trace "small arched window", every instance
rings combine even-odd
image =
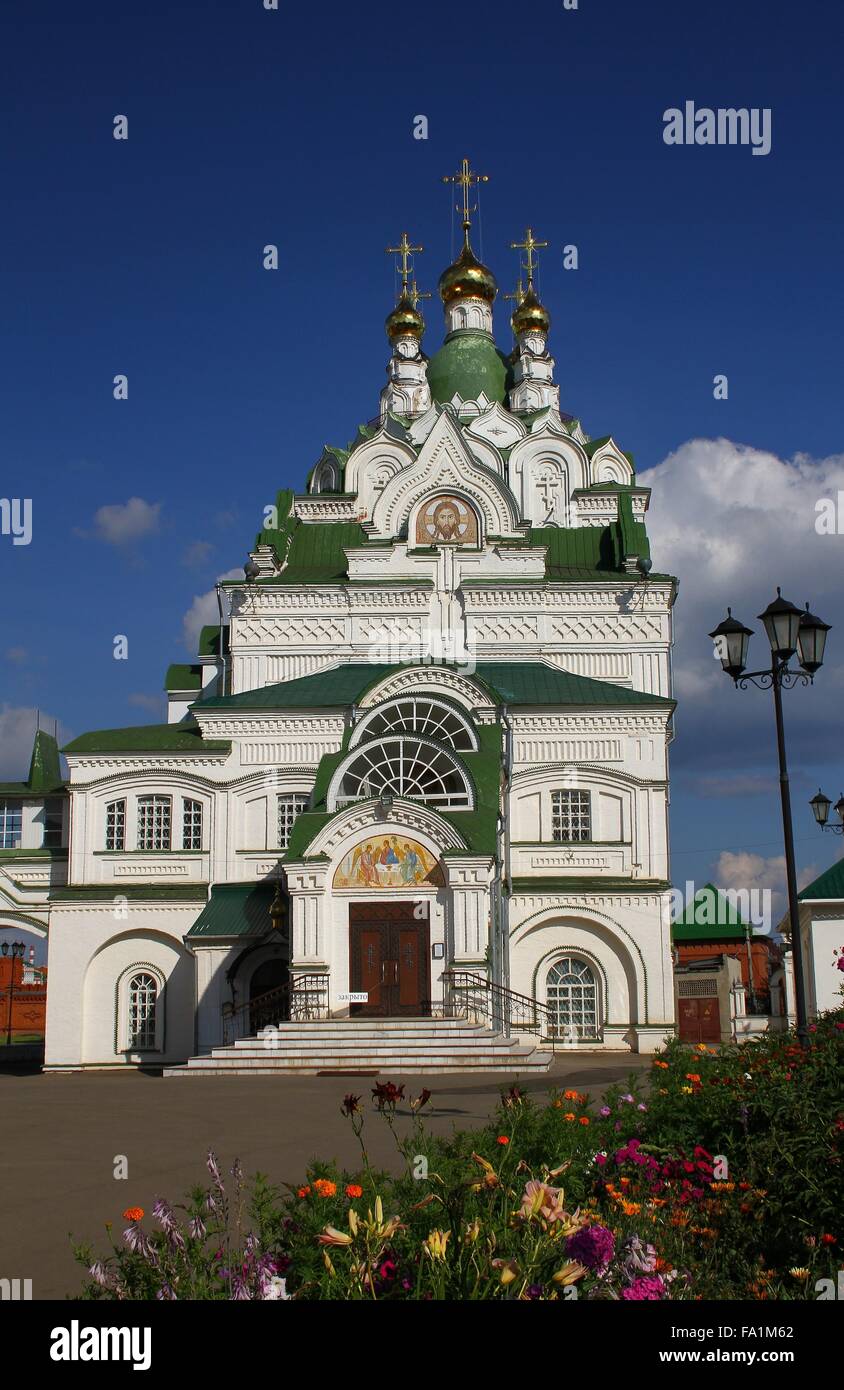
[[[148,972],[142,971],[131,976],[128,982],[127,1007],[127,1045],[129,1050],[136,1051],[156,1050],[158,998],[158,982],[155,976]]]
[[[587,962],[576,957],[567,956],[554,963],[549,970],[546,981],[546,996],[547,1006],[552,1015],[555,1035],[572,1041],[593,1040],[598,1039],[598,995],[596,977]]]

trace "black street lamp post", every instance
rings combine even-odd
[[[8,994],[8,1005],[6,1039],[6,1046],[11,1046],[12,1036],[12,1019],[14,988],[15,960],[23,957],[26,948],[24,942],[16,942],[9,943],[5,940],[0,947],[3,957],[7,958],[11,952],[11,965]]]
[[[797,1034],[802,1047],[808,1045],[806,993],[797,890],[792,818],[783,720],[782,691],[800,683],[808,686],[823,662],[825,643],[830,626],[806,610],[802,611],[783,598],[778,587],[777,597],[759,617],[765,627],[772,653],[772,664],[769,670],[747,672],[746,667],[751,630],[733,618],[729,607],[727,618],[710,634],[724,670],[739,689],[746,689],[749,682],[761,689],[772,689],[774,700],[790,926],[794,964]],[[789,662],[796,653],[802,670],[791,670]]]

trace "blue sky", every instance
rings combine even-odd
[[[263,7],[263,3],[8,3],[2,16],[2,301],[6,342],[1,433],[2,495],[33,498],[34,536],[27,548],[0,536],[0,578],[7,601],[0,655],[0,708],[6,709],[3,776],[20,775],[20,731],[36,706],[71,732],[156,719],[166,664],[186,658],[182,617],[220,574],[242,564],[265,505],[282,485],[298,487],[326,441],[344,444],[376,410],[388,352],[382,322],[393,301],[394,276],[383,248],[406,229],[427,248],[416,264],[421,288],[432,290],[452,251],[451,197],[440,180],[466,154],[491,180],[482,193],[479,247],[507,291],[518,273],[510,246],[529,222],[548,243],[539,286],[549,309],[563,405],[595,436],[611,432],[653,478],[653,554],[661,569],[660,535],[680,574],[678,663],[711,661],[704,635],[729,603],[753,617],[779,584],[837,624],[843,537],[816,537],[807,506],[836,482],[841,450],[842,191],[839,53],[844,23],[836,3],[712,0],[705,5],[582,0],[576,12],[553,0],[518,9],[493,1],[467,11],[437,0],[418,11],[372,0],[365,7]],[[675,879],[708,877],[725,849],[776,859],[780,848],[770,697],[704,689],[690,678],[678,717],[672,823]],[[842,842],[815,833],[804,804],[819,778],[833,797],[840,791],[841,650],[836,630],[816,690],[789,695],[799,859],[805,868],[830,863]],[[771,108],[773,146],[764,158],[745,148],[671,148],[662,141],[663,111],[684,104]],[[148,530],[123,541],[94,515],[138,496]],[[758,486],[735,522],[736,445],[753,451]],[[710,539],[722,526],[750,557],[721,571]],[[441,341],[437,303],[427,306],[429,353]],[[264,244],[279,245],[280,271],[261,269]],[[129,661],[111,659],[116,633],[129,636]],[[129,375],[129,400],[112,399],[114,374]],[[563,270],[562,246],[578,245],[579,270]],[[729,400],[713,399],[714,374],[729,375]],[[116,114],[129,117],[129,141],[111,138]],[[415,115],[428,116],[428,141],[413,140]],[[498,305],[498,341],[509,343],[504,305]],[[728,440],[709,455],[688,441]]]

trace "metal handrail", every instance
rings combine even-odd
[[[524,1032],[533,1032],[550,1041],[553,1049],[557,1039],[565,1037],[564,1030],[559,1026],[556,1016],[548,1007],[537,1000],[500,985],[477,973],[463,970],[450,970],[442,973],[444,1015],[487,1020],[494,1026]]]
[[[328,974],[305,973],[292,976],[287,982],[236,1006],[227,1002],[222,1005],[222,1037],[224,1046],[237,1040],[255,1036],[262,1029],[282,1022],[326,1018],[328,1014]]]

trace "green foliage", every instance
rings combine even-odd
[[[790,1033],[737,1047],[695,1048],[674,1041],[654,1060],[650,1077],[612,1088],[598,1105],[573,1089],[554,1093],[541,1105],[510,1089],[487,1127],[441,1139],[428,1132],[422,1118],[429,1094],[406,1100],[403,1087],[379,1082],[373,1090],[375,1121],[390,1126],[401,1162],[398,1176],[372,1170],[364,1139],[372,1119],[357,1096],[348,1095],[341,1106],[361,1145],[361,1162],[355,1173],[314,1161],[299,1187],[277,1188],[260,1174],[247,1186],[236,1164],[231,1194],[209,1154],[210,1184],[177,1210],[158,1202],[152,1214],[159,1228],[147,1233],[137,1212],[127,1211],[127,1232],[104,1261],[82,1246],[75,1252],[88,1271],[86,1298],[460,1300],[501,1299],[803,1299],[816,1297],[816,1281],[835,1277],[841,1258],[840,1188],[844,1119],[844,1018],[839,1012],[818,1021],[804,1050]]]

